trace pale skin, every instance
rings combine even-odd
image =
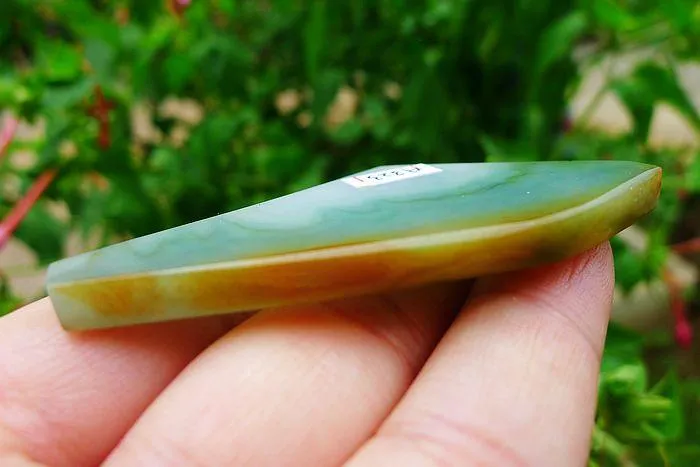
[[[583,466],[587,458],[596,404],[598,372],[612,300],[614,276],[610,246],[605,244],[572,259],[536,269],[462,283],[435,286],[384,296],[265,311],[234,327],[230,318],[214,317],[78,334],[62,331],[48,299],[39,300],[0,320],[0,465],[7,466],[351,466]]]

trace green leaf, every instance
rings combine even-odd
[[[351,118],[343,123],[336,129],[330,131],[331,140],[341,145],[350,145],[358,141],[364,134],[364,128],[361,122],[355,118]]]
[[[39,162],[46,165],[51,165],[59,162],[59,152],[60,144],[69,133],[71,129],[71,125],[76,122],[71,119],[66,119],[62,112],[47,112],[45,116],[47,123],[47,127],[45,143],[39,154]]]
[[[661,396],[665,398],[669,401],[670,405],[669,409],[665,412],[665,417],[653,423],[654,428],[662,435],[663,441],[677,440],[683,435],[684,420],[679,377],[675,371],[670,371],[650,390],[650,394]]]
[[[344,81],[344,75],[340,70],[332,69],[325,69],[319,76],[314,86],[313,101],[311,107],[313,118],[313,126],[317,127],[321,125],[324,117],[329,106],[336,96]]]
[[[649,279],[650,278],[649,271],[650,269],[648,259],[644,254],[631,249],[616,237],[610,241],[613,247],[616,276],[616,284],[625,292],[630,292],[636,285]]]
[[[114,47],[109,43],[103,40],[95,38],[88,38],[84,43],[84,49],[85,57],[93,70],[100,80],[112,79],[113,70],[116,52]]]
[[[657,102],[664,102],[673,107],[688,119],[692,123],[696,130],[700,130],[700,115],[685,91],[681,86],[677,78],[671,69],[649,62],[640,65],[636,70],[633,77],[643,83]]]
[[[4,275],[0,274],[0,317],[9,314],[22,304],[21,300],[13,294],[10,288],[9,280]]]
[[[592,5],[595,18],[599,23],[616,31],[624,31],[634,29],[637,25],[637,21],[634,16],[623,8],[617,0],[593,0]]]
[[[610,87],[627,109],[633,122],[633,134],[636,140],[642,143],[647,142],[654,110],[654,102],[645,83],[640,82],[634,79],[619,79],[612,82]]]
[[[181,92],[191,77],[197,70],[195,65],[188,54],[175,54],[169,56],[165,61],[163,65],[165,73],[165,78],[168,90],[173,93],[177,94]]]
[[[318,74],[323,48],[326,42],[326,0],[315,0],[312,4],[306,26],[304,29],[304,42],[306,73],[308,78],[311,82],[315,82]]]
[[[85,78],[72,83],[60,86],[52,86],[45,89],[42,99],[42,103],[47,110],[61,110],[78,104],[89,97],[93,90],[95,82],[90,78]]]
[[[32,100],[35,96],[30,88],[26,86],[20,81],[19,77],[0,76],[0,108],[10,108],[15,106]]]
[[[538,159],[537,154],[532,150],[532,146],[526,141],[517,141],[499,139],[486,134],[482,134],[479,139],[486,155],[487,162],[502,162],[523,161],[534,161]]]
[[[58,41],[43,41],[38,44],[37,57],[37,67],[44,76],[47,81],[54,82],[69,81],[78,77],[81,72],[82,60],[81,55],[74,46]]]
[[[218,0],[217,4],[220,10],[228,17],[233,17],[237,9],[236,0]]]
[[[39,202],[32,207],[32,208],[19,226],[14,235],[18,239],[26,245],[35,253],[40,264],[44,265],[61,258],[63,255],[63,248],[66,238],[66,226],[51,213],[43,203]]]
[[[99,11],[93,6],[93,2],[81,1],[50,1],[51,7],[61,25],[71,30],[80,37],[85,38],[91,37],[95,38],[99,38],[113,44],[118,40],[118,25],[111,16]]]
[[[608,327],[605,345],[605,352],[608,357],[614,356],[622,361],[627,363],[637,361],[642,355],[644,342],[642,336],[635,332],[615,322],[611,322]]]
[[[310,188],[323,182],[325,171],[328,165],[328,159],[323,157],[317,157],[312,159],[309,165],[303,171],[296,180],[291,183],[288,188],[288,191],[293,192],[299,191],[308,188]]]
[[[684,173],[684,182],[687,189],[692,192],[697,193],[700,189],[700,152],[696,152],[690,164],[687,169]]]
[[[76,214],[75,220],[77,229],[83,241],[87,240],[94,231],[96,227],[104,228],[105,206],[107,202],[108,194],[95,190],[83,199],[79,209],[77,207],[73,209]]]
[[[686,33],[690,31],[694,24],[694,19],[696,18],[695,11],[697,4],[696,0],[665,0],[659,3],[659,8],[664,14],[675,28],[678,33]]]
[[[606,392],[618,397],[632,396],[641,394],[646,390],[647,382],[647,371],[641,360],[636,362],[624,363],[624,364],[619,361],[613,363],[611,355],[605,358],[600,380],[601,392]]]
[[[135,85],[146,87],[152,84],[153,77],[152,73],[152,69],[155,57],[158,53],[174,40],[174,36],[178,33],[178,25],[171,17],[160,17],[156,23],[150,28],[144,36],[132,34],[140,39],[134,43],[135,48],[135,57],[132,62]],[[123,40],[127,40],[126,36]]]
[[[611,84],[612,89],[626,106],[634,121],[634,135],[639,142],[647,142],[655,105],[663,102],[674,108],[689,121],[697,131],[700,131],[700,115],[673,72],[669,69],[652,62],[646,62],[639,65],[634,71],[631,76],[614,80]]]
[[[570,57],[577,40],[586,32],[588,25],[588,19],[585,13],[581,11],[574,11],[556,22],[544,30],[539,41],[534,66],[534,79],[539,80],[546,71],[554,64],[562,59]]]
[[[110,189],[109,196],[105,198],[102,215],[103,221],[110,226],[113,231],[120,235],[130,234],[136,236],[146,235],[163,228],[161,214],[153,201],[144,190],[141,179],[125,173],[109,174]]]

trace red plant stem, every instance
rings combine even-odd
[[[684,241],[671,246],[671,249],[675,252],[680,254],[684,254],[695,253],[700,252],[700,237],[696,237],[689,240]]]
[[[108,149],[111,144],[110,125],[110,119],[109,115],[110,111],[114,109],[114,104],[110,101],[106,99],[100,85],[95,86],[95,102],[88,110],[88,115],[96,119],[99,125],[98,142],[99,147],[104,150]]]
[[[56,174],[55,170],[50,169],[45,171],[37,178],[29,189],[25,194],[13,207],[9,214],[0,223],[0,248],[2,248],[9,240],[13,233],[43,193],[53,180]]]
[[[687,316],[686,303],[682,295],[682,291],[680,286],[670,271],[666,270],[664,273],[664,279],[669,289],[671,311],[674,317],[675,323],[674,335],[677,345],[684,350],[688,349],[692,346],[693,338],[693,330]]]
[[[10,116],[6,125],[0,131],[0,162],[6,154],[7,149],[13,140],[19,125],[18,120]]]

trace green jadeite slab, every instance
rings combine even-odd
[[[572,255],[606,240],[654,208],[660,189],[661,171],[658,167],[634,162],[604,161],[498,163],[395,166],[377,168],[239,210],[58,261],[49,267],[46,287],[62,324],[69,329],[108,327],[240,311],[375,292],[526,267]]]

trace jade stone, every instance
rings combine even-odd
[[[49,265],[46,289],[64,328],[74,330],[111,327],[252,310],[396,290],[439,281],[455,280],[519,269],[563,259],[604,242],[655,208],[661,184],[661,168],[637,162],[603,161],[425,164],[379,167],[235,211],[77,255]]]

